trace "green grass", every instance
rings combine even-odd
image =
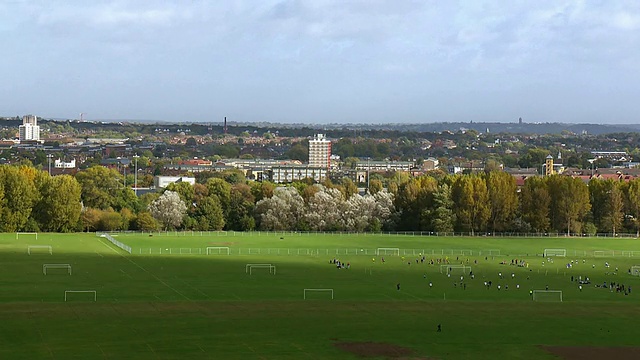
[[[215,233],[122,234],[115,238],[133,248],[131,256],[94,234],[38,234],[38,238],[1,233],[0,313],[0,359],[189,359],[353,359],[357,357],[332,346],[337,341],[372,341],[389,343],[414,349],[415,355],[445,359],[494,359],[498,354],[509,359],[551,359],[538,345],[634,346],[640,333],[634,321],[640,313],[640,278],[628,275],[627,268],[640,263],[640,244],[637,240],[599,239],[446,238],[390,235],[339,235]],[[460,287],[459,274],[448,277],[440,272],[440,266],[414,261],[424,252],[428,261],[444,257],[470,249],[474,255],[451,255],[447,257],[452,263],[469,262],[476,279],[465,276],[466,289]],[[528,290],[546,288],[562,290],[564,302],[532,302]],[[634,288],[629,296],[593,286],[611,280]],[[637,257],[594,258],[593,250],[637,251]],[[569,257],[549,261],[538,255],[546,248],[565,248]],[[274,263],[278,274],[270,275],[267,269],[256,269],[251,276],[245,273],[247,263]],[[322,293],[309,294],[312,300],[302,300],[304,288],[334,288],[335,300]],[[41,274],[44,263],[72,264],[72,277],[63,269]],[[401,248],[401,256],[386,255],[384,265],[374,251],[380,247]],[[76,294],[64,303],[64,290],[97,290],[98,301],[85,294]],[[207,246],[229,246],[231,255],[205,255]],[[53,255],[45,251],[27,255],[27,245],[52,245]],[[592,283],[580,292],[570,276],[590,277]],[[520,267],[498,264],[513,258],[524,259],[530,266]],[[351,264],[351,269],[337,269],[328,262],[335,257]],[[502,256],[486,256],[488,249],[499,249]],[[571,260],[579,260],[570,270],[564,265]],[[496,290],[497,284],[510,286],[508,291]],[[482,284],[490,279],[494,286],[488,290]],[[443,333],[436,333],[436,324],[442,324]]]

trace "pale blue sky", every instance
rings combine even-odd
[[[287,0],[283,1],[165,0],[0,0],[0,115],[11,116],[31,113],[46,117],[78,118],[83,111],[88,119],[148,119],[168,121],[221,121],[223,116],[236,121],[366,123],[460,121],[515,121],[521,116],[527,121],[614,123],[637,123],[640,110],[640,1],[521,1]]]

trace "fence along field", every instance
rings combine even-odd
[[[251,339],[259,344],[257,353],[269,358],[299,358],[309,354],[325,354],[324,357],[351,357],[332,346],[333,340],[344,338],[395,343],[416,349],[418,355],[442,358],[491,357],[498,346],[534,358],[545,354],[535,344],[581,344],[604,323],[597,314],[607,308],[609,331],[597,340],[603,345],[633,345],[639,334],[628,321],[636,315],[637,294],[626,295],[595,287],[600,282],[613,280],[636,287],[639,272],[640,261],[629,255],[640,254],[640,245],[632,240],[611,240],[604,244],[596,239],[545,239],[541,240],[457,238],[342,234],[333,236],[308,234],[303,236],[235,234],[221,241],[218,237],[202,237],[138,234],[110,234],[115,241],[131,249],[131,255],[108,238],[92,235],[40,235],[38,239],[0,237],[4,262],[13,271],[0,274],[6,290],[0,294],[0,311],[7,312],[5,304],[38,304],[49,316],[24,318],[16,312],[0,329],[0,335],[42,327],[56,334],[69,334],[65,327],[73,322],[64,309],[77,308],[82,319],[109,324],[121,335],[80,326],[75,328],[99,346],[79,347],[80,354],[121,358],[131,354],[110,345],[111,339],[125,335],[135,344],[136,358],[157,358],[157,348],[177,352],[175,357],[198,356],[197,347],[225,358],[252,357],[244,342],[226,335],[204,335],[198,330],[213,320],[228,332],[243,331],[255,326],[271,329]],[[56,357],[65,355],[69,342],[61,337],[44,341],[34,333],[35,342],[52,349]],[[28,349],[9,351],[13,346],[1,346],[0,358],[42,358]],[[74,273],[70,277],[64,268],[43,276],[42,264],[69,264]],[[448,258],[456,271],[421,262]],[[431,336],[440,321],[448,337],[441,342]],[[27,255],[27,246],[51,246],[53,251]],[[581,293],[570,277],[591,278]],[[566,256],[543,256],[545,249],[566,249]],[[473,355],[458,349],[466,342],[473,341]],[[528,268],[508,264],[515,257],[528,263]],[[338,269],[333,258],[350,264],[351,269]],[[163,252],[140,254],[151,245]],[[518,322],[518,334],[503,332]],[[171,337],[180,329],[183,344]],[[482,283],[490,278],[494,284],[489,291]],[[63,308],[65,294],[72,308]],[[229,248],[208,252],[206,247]],[[150,301],[155,309],[152,315],[147,308]],[[467,269],[473,271],[475,279],[470,279]],[[470,341],[463,334],[474,333]],[[561,330],[571,325],[571,333]],[[220,346],[222,336],[228,346]],[[535,291],[536,302],[528,291]],[[577,302],[581,307],[565,306]],[[290,342],[299,345],[293,351]],[[278,322],[278,330],[270,326]]]

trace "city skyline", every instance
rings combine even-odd
[[[33,113],[45,118],[79,118],[82,112],[88,120],[135,120],[216,122],[224,116],[238,122],[329,123],[516,122],[520,116],[528,122],[636,123],[640,106],[634,97],[640,57],[640,4],[630,1],[601,2],[541,1],[535,3],[380,1],[347,2],[329,1],[144,1],[46,1],[14,0],[0,3],[0,33],[3,37],[5,54],[0,60],[0,73],[4,80],[0,88],[0,113],[8,117]]]

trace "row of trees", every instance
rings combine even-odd
[[[525,185],[517,189],[514,177],[504,172],[493,172],[469,175],[447,175],[439,173],[412,178],[399,173],[383,182],[376,179],[371,180],[369,194],[359,195],[353,181],[346,179],[339,184],[298,182],[282,188],[268,182],[249,182],[231,173],[220,173],[202,178],[194,185],[184,182],[171,184],[163,193],[153,193],[137,196],[116,170],[100,167],[94,167],[80,172],[75,176],[49,176],[46,172],[25,166],[0,166],[0,232],[43,231],[67,232],[71,231],[184,229],[189,230],[255,230],[377,231],[490,232],[526,232],[605,233],[638,232],[640,228],[640,180],[623,181],[592,179],[588,185],[579,179],[565,176],[533,177],[526,180]]]

